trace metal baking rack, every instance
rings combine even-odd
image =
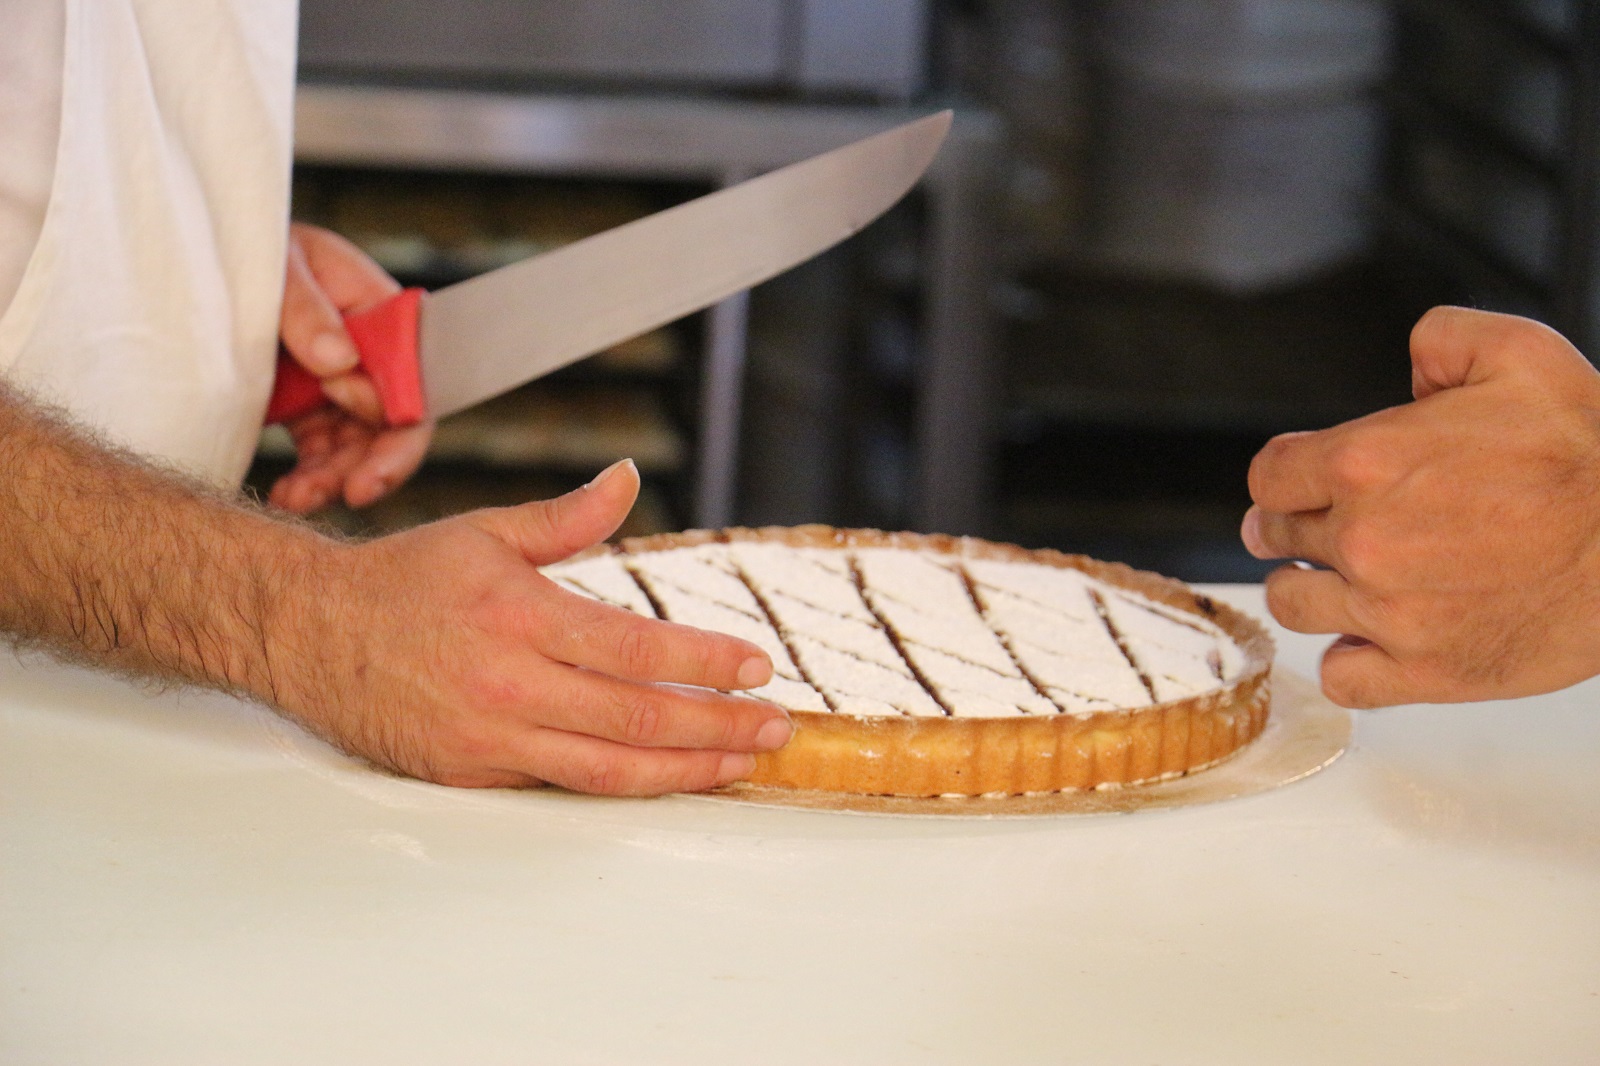
[[[1392,234],[1464,289],[1465,297],[1542,318],[1591,355],[1600,338],[1600,271],[1600,4],[1589,0],[1400,0],[1396,63],[1390,87],[1390,151],[1387,212]]]

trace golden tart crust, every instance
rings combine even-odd
[[[1193,772],[1225,759],[1259,735],[1269,715],[1272,641],[1259,622],[1172,579],[1085,557],[966,538],[805,526],[689,532],[623,540],[618,547],[600,546],[544,571],[560,581],[569,566],[606,555],[616,555],[649,600],[652,613],[674,617],[672,608],[652,595],[646,555],[714,544],[773,544],[843,553],[860,585],[859,552],[888,548],[917,553],[961,575],[980,610],[984,604],[967,570],[992,561],[1078,572],[1136,604],[1152,605],[1161,617],[1232,642],[1227,676],[1218,665],[1215,687],[1146,705],[1089,710],[1052,707],[1053,713],[1016,713],[995,717],[893,713],[864,714],[789,706],[796,733],[785,749],[759,755],[750,784],[779,788],[912,797],[1044,793],[1146,783]],[[803,660],[760,595],[755,596],[787,646],[773,649],[804,676]],[[944,704],[907,653],[910,673]],[[1138,663],[1108,619],[1106,623],[1131,664]],[[1022,669],[1042,699],[1052,691]],[[1141,673],[1153,701],[1159,692]],[[905,652],[899,637],[890,632],[896,649]],[[873,600],[863,585],[862,601]]]

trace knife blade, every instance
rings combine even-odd
[[[945,110],[548,252],[429,293],[413,288],[345,320],[366,371],[376,386],[389,425],[401,426],[454,413],[761,283],[853,235],[901,199],[920,179],[946,137],[953,115]],[[281,354],[266,422],[285,422],[328,404],[318,380],[285,353]]]

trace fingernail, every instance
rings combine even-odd
[[[753,772],[755,767],[755,759],[753,755],[740,753],[726,753],[721,758],[717,777],[719,784],[725,784],[745,778]]]
[[[1259,508],[1252,507],[1245,515],[1241,525],[1241,538],[1248,551],[1254,556],[1261,557],[1264,549],[1261,539],[1260,526],[1261,521]]]
[[[770,720],[761,727],[756,737],[756,745],[760,750],[769,751],[783,747],[793,736],[794,731],[792,723],[785,717],[777,717]]]
[[[388,494],[394,486],[394,481],[387,477],[379,476],[351,486],[346,492],[346,503],[353,508],[360,508],[368,506]]]
[[[349,339],[337,333],[325,332],[313,339],[309,347],[309,353],[316,366],[315,371],[321,376],[347,372],[355,368],[359,361],[358,354]]]
[[[361,401],[358,385],[346,378],[335,378],[323,382],[322,387],[324,394],[337,405],[348,410],[358,405]]]
[[[614,476],[616,472],[626,467],[630,468],[634,467],[634,462],[630,457],[616,462],[609,466],[583,487],[587,489],[597,488]]]
[[[751,656],[744,661],[739,668],[736,679],[740,688],[746,689],[759,687],[771,680],[773,669],[769,660],[764,656]]]

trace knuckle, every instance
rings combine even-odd
[[[579,491],[548,500],[537,501],[506,509],[504,513],[507,522],[517,529],[518,538],[526,543],[536,544],[563,558],[591,545],[593,539],[585,536],[582,515],[583,492]]]
[[[1457,639],[1439,640],[1419,650],[1414,667],[1417,684],[1434,699],[1445,702],[1484,698],[1505,693],[1507,683],[1515,676],[1521,657],[1503,640],[1475,640],[1460,634]]]
[[[497,672],[484,671],[471,674],[462,684],[468,706],[473,709],[494,714],[503,713],[524,703],[524,694],[519,683],[515,679]]]
[[[737,668],[729,665],[734,656],[723,641],[714,638],[698,641],[695,647],[693,657],[697,672],[697,676],[694,680],[698,682],[713,683],[717,687],[731,687],[723,682],[732,683]]]
[[[1430,344],[1447,343],[1451,334],[1460,323],[1467,309],[1446,305],[1439,305],[1430,309],[1423,314],[1414,325],[1411,332],[1411,344],[1415,347],[1424,347]]]
[[[1414,657],[1430,654],[1441,630],[1441,623],[1448,627],[1448,619],[1438,618],[1427,604],[1412,596],[1389,596],[1375,602],[1370,609],[1375,630],[1386,635],[1390,645],[1403,656]]]
[[[529,539],[536,543],[561,543],[562,539],[564,510],[562,499],[540,501],[517,508],[502,509],[500,514],[524,527]]]
[[[1331,479],[1338,485],[1349,488],[1360,487],[1370,481],[1370,465],[1369,448],[1358,439],[1348,438],[1329,449],[1328,457],[1328,472]]]
[[[576,791],[600,795],[615,795],[623,791],[626,782],[622,769],[616,760],[600,755],[582,759],[573,766],[571,777]]]
[[[471,766],[483,766],[492,760],[501,750],[503,744],[497,732],[478,719],[470,718],[455,726],[448,740],[448,746],[458,761]]]
[[[1467,677],[1460,664],[1435,656],[1426,656],[1408,664],[1406,671],[1409,691],[1413,700],[1436,702],[1450,702],[1461,698],[1462,694],[1475,678]]]
[[[1252,501],[1263,506],[1269,506],[1272,496],[1273,484],[1270,472],[1282,466],[1290,438],[1282,436],[1269,439],[1252,460],[1248,469],[1247,484]]]
[[[640,796],[699,791],[716,786],[720,780],[721,757],[715,753],[693,752],[661,752],[633,759],[610,753],[588,754],[576,757],[551,776],[574,790],[597,795]]]
[[[691,760],[679,770],[670,786],[670,791],[683,792],[698,792],[713,788],[722,783],[723,779],[721,770],[722,760],[718,757],[713,756]]]
[[[1370,580],[1371,576],[1382,571],[1388,554],[1387,541],[1367,523],[1350,522],[1333,531],[1331,541],[1334,555],[1340,564],[1340,568],[1349,579],[1360,581]]]
[[[1329,474],[1334,483],[1349,492],[1359,494],[1379,488],[1398,480],[1399,442],[1389,439],[1390,435],[1369,427],[1365,432],[1350,435],[1331,448],[1328,459]]]
[[[657,698],[650,693],[629,698],[624,705],[622,738],[626,743],[636,746],[644,746],[655,742],[661,734],[665,716]]]
[[[650,630],[640,624],[630,624],[624,630],[620,639],[617,654],[622,667],[631,677],[653,677],[659,674],[666,662],[666,652],[661,640]]]
[[[1428,652],[1409,656],[1402,654],[1398,662],[1398,681],[1388,692],[1379,694],[1384,697],[1368,706],[1380,706],[1417,702],[1455,702],[1472,698],[1473,681],[1462,674],[1462,664],[1455,657]],[[1481,692],[1476,698],[1482,698]]]
[[[1271,614],[1282,623],[1291,628],[1302,619],[1304,612],[1304,590],[1294,579],[1297,570],[1280,568],[1268,575],[1265,584],[1266,603]]]
[[[1324,695],[1332,702],[1339,706],[1349,708],[1365,708],[1377,705],[1363,697],[1362,686],[1347,674],[1324,667],[1321,684]]]
[[[1335,704],[1346,708],[1359,709],[1381,707],[1396,701],[1391,698],[1385,698],[1382,684],[1359,664],[1350,662],[1347,658],[1325,655],[1321,671],[1321,685],[1324,695]]]
[[[474,789],[504,787],[520,783],[520,779],[514,775],[482,769],[452,769],[438,772],[427,779],[436,784],[453,788]]]
[[[472,619],[480,631],[494,634],[515,633],[523,629],[530,613],[524,600],[508,593],[502,585],[487,585],[473,591],[470,610]]]
[[[764,655],[762,649],[737,638],[715,633],[700,633],[692,648],[692,661],[697,672],[695,676],[686,680],[690,683],[725,692],[741,690],[747,686],[740,680],[740,670],[747,659]]]
[[[1304,524],[1300,516],[1263,510],[1258,513],[1257,536],[1259,540],[1258,553],[1262,558],[1275,559],[1291,558],[1299,554],[1300,543],[1298,535]]]
[[[750,721],[749,710],[735,705],[719,709],[714,716],[715,725],[706,747],[724,751],[739,750],[745,747],[742,738],[753,735],[753,730],[747,729],[747,725]]]

